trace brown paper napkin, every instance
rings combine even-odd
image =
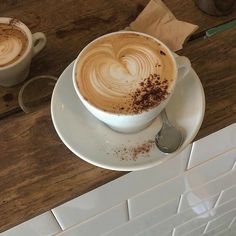
[[[198,26],[185,22],[177,20],[164,3],[160,0],[151,0],[148,4],[136,19],[136,20],[132,22],[129,26],[124,29],[129,30],[141,32],[151,35],[160,40],[168,46],[171,50],[176,51],[182,48],[185,41],[195,30],[197,30]]]

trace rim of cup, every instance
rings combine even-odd
[[[10,64],[5,66],[0,67],[0,70],[4,70],[12,67],[16,65],[24,59],[29,53],[33,43],[31,31],[29,29],[24,23],[19,20],[15,18],[7,17],[0,17],[0,24],[8,24],[8,25],[12,24],[12,25],[17,27],[21,29],[26,36],[28,41],[28,44],[26,49],[23,55],[17,59],[17,60]]]
[[[158,107],[170,97],[175,87],[177,79],[178,73],[178,69],[176,61],[172,52],[171,51],[163,42],[156,38],[148,34],[136,31],[116,31],[101,36],[93,40],[86,45],[79,53],[74,63],[72,75],[73,79],[73,84],[77,94],[80,98],[94,108],[100,111],[101,112],[112,115],[132,116],[136,115],[141,115],[144,113],[151,111],[157,107]],[[171,91],[167,98],[163,100],[157,105],[156,106],[143,111],[140,113],[131,113],[125,114],[117,113],[109,111],[105,111],[98,107],[92,104],[91,102],[87,101],[81,93],[77,85],[76,70],[78,62],[79,61],[81,56],[85,50],[98,40],[102,39],[103,38],[111,36],[117,34],[132,34],[139,35],[150,38],[165,48],[168,53],[168,55],[171,59],[173,63],[174,71],[173,81],[171,85]]]

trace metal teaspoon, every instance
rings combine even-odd
[[[172,125],[168,119],[165,108],[161,113],[162,122],[163,122],[161,130],[157,133],[155,137],[155,141],[156,145],[159,149],[161,151],[164,153],[171,153],[175,151],[180,147],[183,142],[184,138],[182,132],[177,128]]]

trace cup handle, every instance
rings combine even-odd
[[[46,40],[47,42],[45,34],[41,32],[36,32],[38,33],[34,33],[32,36],[33,40],[33,57],[39,53],[45,46],[46,44]]]
[[[177,80],[178,82],[182,80],[189,72],[191,68],[191,64],[190,60],[186,57],[182,56],[178,56],[175,58],[178,70],[178,80]]]

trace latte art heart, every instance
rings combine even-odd
[[[81,76],[86,79],[86,88],[88,91],[91,90],[91,93],[95,92],[102,95],[105,99],[116,100],[125,99],[130,90],[136,88],[138,84],[143,80],[141,79],[148,77],[152,73],[161,73],[161,69],[155,67],[156,63],[161,64],[159,58],[152,52],[148,50],[140,45],[134,45],[136,46],[129,45],[115,53],[111,45],[103,45],[98,47],[94,50],[86,55],[87,62],[84,66]]]
[[[23,32],[20,31],[20,30],[15,27],[4,24],[0,24],[0,67],[8,65],[12,63],[17,60],[20,56],[22,56],[26,49],[27,43],[27,39]]]
[[[111,38],[103,38],[90,45],[82,54],[77,66],[77,80],[78,86],[83,96],[92,104],[101,109],[115,113],[130,113],[139,112],[137,108],[143,102],[139,101],[145,93],[149,100],[149,105],[152,106],[157,105],[168,93],[168,88],[167,84],[168,78],[171,78],[171,72],[165,72],[171,63],[166,56],[160,54],[160,45],[153,41],[142,37],[135,37],[132,35],[120,35],[115,35]],[[144,90],[142,89],[146,86],[152,86],[152,90],[156,85],[159,88],[165,88],[165,92],[157,90],[155,92],[163,93],[159,97],[152,95],[153,90],[148,92],[148,89]]]

